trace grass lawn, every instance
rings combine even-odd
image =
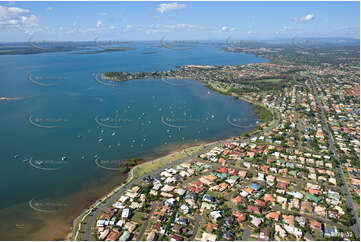
[[[134,212],[133,216],[132,216],[131,220],[139,224],[140,225],[142,225],[145,221],[147,217],[147,214],[139,212]]]
[[[204,231],[203,232],[201,228],[199,228],[196,235],[195,240],[197,238],[201,239],[199,238],[202,238],[202,235]]]
[[[128,178],[128,181],[149,173],[150,173],[167,165],[181,159],[188,157],[188,154],[196,153],[204,148],[204,145],[198,145],[200,146],[196,146],[188,148],[178,152],[173,153],[155,160],[151,161],[138,165],[131,170],[130,175]]]
[[[234,209],[232,210],[237,210],[238,209],[236,204],[234,203],[230,200],[230,201],[225,202],[225,205],[228,207]]]
[[[256,82],[266,82],[277,83],[281,81],[283,79],[263,79],[261,80],[256,80]]]
[[[216,198],[223,198],[225,194],[226,193],[224,193],[213,191],[208,190],[207,193],[208,194]]]
[[[208,85],[213,89],[221,93],[227,94],[230,88],[230,86],[228,84],[215,81],[208,81]]]

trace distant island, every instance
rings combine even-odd
[[[0,97],[0,101],[15,101],[25,99],[30,97]]]

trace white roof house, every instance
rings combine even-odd
[[[213,218],[217,220],[217,219],[222,217],[222,216],[220,211],[213,211],[211,212],[210,213],[210,214]]]
[[[165,204],[169,206],[173,206],[175,204],[176,200],[174,198],[170,198],[166,200],[165,203]]]
[[[119,201],[123,203],[127,201],[129,198],[128,196],[121,196],[119,200]]]
[[[96,224],[97,227],[101,227],[105,226],[108,221],[109,220],[97,220],[97,224],[96,222],[97,226]]]
[[[119,202],[114,203],[112,206],[116,208],[121,209],[125,208],[125,205],[122,203],[118,201]]]
[[[184,204],[179,208],[183,211],[184,214],[188,214],[190,210],[188,206]]]
[[[128,218],[130,215],[130,209],[126,208],[124,210],[123,208],[122,214],[122,218]]]

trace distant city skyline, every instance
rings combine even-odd
[[[236,40],[273,39],[299,37],[343,37],[360,39],[360,2],[174,2],[168,2],[0,2],[0,42],[26,41],[31,37],[35,40],[67,41],[93,40],[100,35],[100,39],[129,40],[158,40],[165,36],[170,40],[223,40],[229,36]]]

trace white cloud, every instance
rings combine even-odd
[[[168,25],[152,24],[145,28],[146,33],[164,33],[174,31],[199,31],[206,30],[209,29],[205,26],[193,24],[172,24]]]
[[[128,24],[124,27],[124,31],[131,31],[132,30],[134,26],[130,24]]]
[[[0,6],[0,28],[16,28],[21,30],[28,34],[32,34],[35,30],[35,28],[38,28],[38,19],[36,15],[30,13],[29,9],[25,9],[14,7],[12,7]]]
[[[52,11],[54,9],[52,7],[48,7],[47,10],[48,11]]]
[[[156,10],[162,14],[168,12],[168,11],[177,10],[183,9],[187,7],[187,5],[178,3],[161,3]]]
[[[0,6],[0,20],[10,19],[15,18],[20,15],[29,13],[29,10],[25,9],[23,9],[15,7],[10,7]]]
[[[229,32],[237,30],[237,28],[236,27],[228,26],[223,26],[220,28],[220,32]]]
[[[97,28],[101,28],[103,25],[101,20],[97,20],[96,28],[97,26]]]
[[[315,17],[313,14],[308,14],[305,16],[303,16],[299,18],[297,18],[293,19],[297,22],[308,22],[316,18]]]

